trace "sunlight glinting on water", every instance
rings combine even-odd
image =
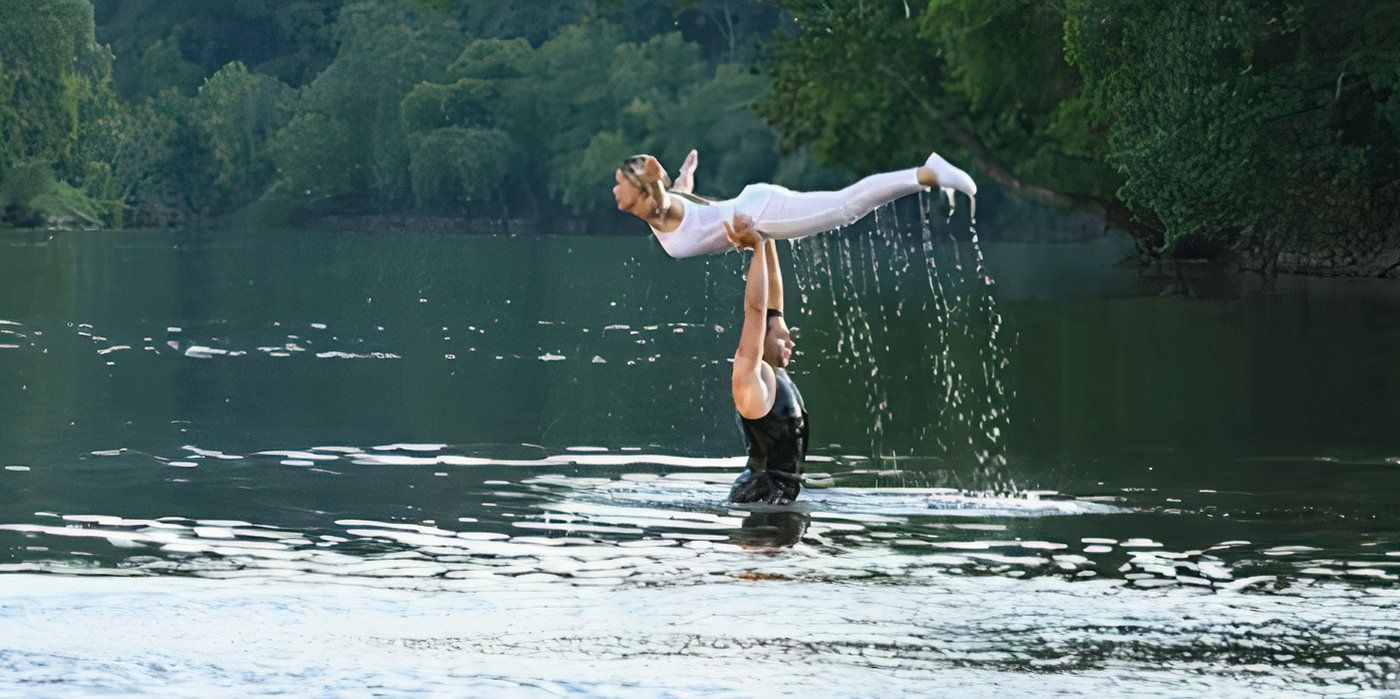
[[[722,504],[737,458],[705,459],[613,451],[601,446],[523,460],[476,458],[453,454],[442,444],[394,444],[363,448],[339,446],[259,451],[246,457],[188,444],[189,461],[216,468],[242,462],[282,464],[331,478],[350,475],[348,469],[445,467],[458,470],[489,466],[526,469],[521,479],[482,481],[474,498],[487,503],[491,519],[459,515],[455,529],[436,521],[390,521],[342,516],[299,531],[247,521],[166,516],[145,519],[82,513],[35,513],[43,523],[0,524],[0,529],[35,541],[30,550],[93,557],[79,541],[100,541],[121,552],[119,566],[88,567],[65,555],[0,566],[0,571],[136,575],[178,572],[216,578],[264,574],[282,577],[329,576],[344,580],[414,580],[413,585],[451,586],[453,581],[506,577],[577,584],[647,584],[654,581],[761,576],[807,579],[927,576],[936,573],[1109,578],[1137,588],[1186,587],[1223,591],[1281,584],[1280,572],[1295,581],[1313,578],[1395,580],[1394,563],[1381,560],[1338,561],[1312,546],[1257,546],[1245,541],[1225,541],[1196,550],[1171,550],[1149,537],[1084,537],[1077,541],[1005,538],[1019,518],[1106,516],[1128,512],[1121,506],[1036,492],[1004,497],[974,495],[947,488],[818,488],[807,491],[798,509],[728,506]],[[589,477],[540,472],[551,467],[645,466],[682,468],[672,473],[629,472],[617,477]],[[100,459],[150,458],[126,449],[95,451]],[[745,551],[771,548],[775,557],[754,559]],[[836,465],[829,457],[815,462]]]
[[[1,609],[42,611],[46,624],[19,627],[26,653],[0,653],[0,675],[85,677],[80,662],[53,664],[89,640],[53,632],[80,609],[90,622],[182,641],[162,651],[209,668],[187,631],[238,627],[186,581],[252,595],[275,588],[297,601],[348,589],[352,605],[329,599],[272,615],[283,622],[393,629],[407,606],[495,600],[512,620],[542,605],[587,625],[525,639],[503,621],[514,648],[551,657],[529,680],[552,682],[562,659],[645,658],[662,651],[684,663],[822,662],[820,677],[872,668],[943,677],[984,671],[984,687],[1062,671],[1057,680],[1170,691],[1275,688],[1322,679],[1373,688],[1393,686],[1400,545],[1386,492],[1397,459],[1390,436],[1364,407],[1390,404],[1382,344],[1329,344],[1303,332],[1320,316],[1372,324],[1374,307],[1346,316],[1357,301],[1277,297],[1203,307],[1140,294],[1134,282],[1107,300],[1095,279],[1042,302],[1026,270],[1064,281],[1079,249],[984,247],[976,226],[881,209],[870,232],[851,229],[796,242],[789,250],[790,316],[800,319],[794,374],[816,417],[803,495],[787,508],[728,505],[728,485],[744,461],[727,387],[745,260],[736,254],[683,265],[645,255],[631,239],[588,240],[608,288],[536,277],[550,293],[524,294],[531,267],[502,261],[559,259],[585,244],[571,238],[410,237],[392,242],[313,236],[267,260],[263,236],[148,232],[148,248],[87,257],[79,281],[71,298],[0,286],[0,409],[13,429],[1,435],[0,499]],[[491,640],[416,618],[388,642],[460,653],[489,652]],[[1184,376],[1179,357],[1209,349],[1190,363],[1204,387],[1164,386],[1096,354],[1106,344]],[[1278,375],[1314,356],[1343,354],[1324,381],[1277,388],[1239,369],[1261,361]],[[1266,353],[1233,353],[1239,325],[1281,324]],[[1286,406],[1299,390],[1322,404],[1342,386],[1350,398],[1300,424]],[[695,614],[723,618],[699,641],[654,629],[659,616],[693,628]],[[102,675],[153,687],[141,654]],[[1158,410],[1162,396],[1211,408],[1206,418]],[[84,584],[137,585],[122,595],[89,598]],[[136,618],[124,612],[140,594],[162,599]],[[1328,436],[1374,431],[1359,448]],[[196,284],[183,275],[158,270],[204,269]],[[629,617],[620,605],[660,605]],[[249,627],[239,636],[283,642]],[[461,260],[485,260],[462,278]],[[1134,334],[1160,325],[1146,345]],[[106,246],[96,235],[70,244]]]

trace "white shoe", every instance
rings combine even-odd
[[[977,185],[966,172],[952,165],[936,153],[932,153],[925,162],[924,166],[930,169],[935,175],[941,188],[958,190],[970,197],[976,196]]]

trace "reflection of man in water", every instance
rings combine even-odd
[[[730,534],[730,542],[745,548],[762,550],[793,547],[802,540],[811,519],[807,512],[794,509],[775,510],[750,512],[742,521],[740,530]]]
[[[795,346],[783,316],[782,282],[775,242],[760,240],[750,217],[740,214],[724,225],[730,240],[739,248],[753,253],[745,289],[743,326],[732,369],[732,394],[742,431],[748,446],[748,464],[731,488],[730,499],[735,502],[785,504],[796,498],[801,488],[801,477],[808,445],[808,418],[801,395],[784,369],[789,363]]]

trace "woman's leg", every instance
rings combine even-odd
[[[906,170],[870,175],[838,191],[814,192],[796,192],[772,185],[756,185],[746,190],[736,202],[737,208],[753,217],[757,228],[765,237],[781,239],[799,238],[852,224],[882,205],[924,189],[916,167]]]
[[[924,189],[936,186],[948,189],[960,191],[972,198],[976,193],[976,184],[967,173],[951,165],[936,153],[932,153],[922,167],[871,175],[841,190],[832,192],[795,192],[772,184],[750,185],[735,201],[736,209],[753,217],[757,228],[765,237],[784,239],[799,238],[852,224],[880,206]]]

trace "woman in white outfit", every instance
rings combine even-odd
[[[921,167],[871,175],[835,192],[796,192],[780,186],[766,183],[747,185],[736,198],[713,202],[690,194],[697,153],[691,150],[674,187],[657,160],[648,154],[628,157],[615,174],[616,185],[613,189],[618,208],[646,221],[668,254],[677,259],[735,249],[722,224],[730,221],[737,229],[739,216],[752,219],[753,227],[766,239],[796,239],[852,224],[878,207],[899,198],[934,187],[962,192],[975,197],[976,185],[969,175],[933,152]]]

